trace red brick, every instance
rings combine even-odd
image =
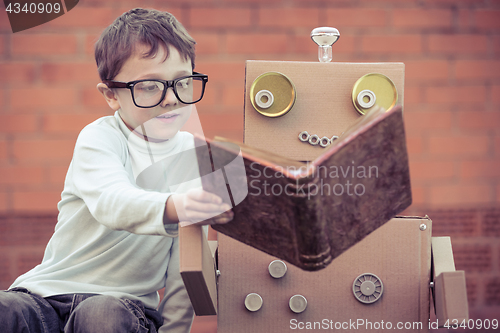
[[[6,47],[5,46],[5,37],[2,35],[0,35],[0,56],[3,56],[5,52]]]
[[[265,33],[254,33],[250,34],[246,33],[231,33],[227,35],[227,52],[230,54],[270,54],[268,53],[279,54],[288,53],[290,45],[287,34]]]
[[[99,38],[100,34],[101,33],[97,33],[95,34],[89,34],[86,36],[85,37],[84,46],[84,50],[85,54],[91,56],[91,57],[93,60],[95,59],[94,54],[95,48],[95,44]]]
[[[415,80],[421,81],[444,80],[448,80],[450,73],[450,66],[448,61],[442,60],[423,60],[419,61],[405,61],[405,75],[407,82],[410,81],[414,82]]]
[[[496,79],[500,78],[500,61],[488,60],[481,61],[477,60],[457,60],[455,74],[457,79]]]
[[[373,28],[378,27],[384,27],[388,25],[388,14],[386,10],[382,9],[356,8],[328,8],[326,11],[327,24],[325,25],[336,27],[342,35],[342,28],[359,27]]]
[[[17,108],[26,108],[27,112],[31,108],[47,106],[53,107],[54,106],[75,106],[77,101],[76,96],[76,90],[73,88],[29,88],[27,89],[14,89],[10,90],[10,96],[11,106]]]
[[[41,253],[43,253],[43,249],[53,233],[55,225],[57,221],[57,214],[52,213],[32,214],[20,214],[13,213],[0,217],[0,245],[18,248],[24,252],[25,250],[29,251],[28,246],[32,249],[37,247],[41,247]],[[18,253],[16,250],[16,257]]]
[[[452,11],[445,9],[405,9],[407,8],[400,9],[396,8],[392,10],[394,27],[399,28],[448,28],[452,26]]]
[[[420,111],[422,112],[408,112],[408,111],[404,113],[405,123],[406,128],[413,132],[421,130],[434,129],[438,129],[442,130],[451,128],[452,122],[452,113],[448,111],[436,112]]]
[[[2,8],[0,11],[0,32],[5,32],[9,34],[12,34],[12,30],[9,19],[7,13],[4,9],[6,7],[2,6]]]
[[[500,55],[500,36],[492,36],[491,38],[493,46],[493,51],[496,56]]]
[[[209,333],[213,333],[217,332],[217,320],[216,316],[195,316],[193,322],[191,330],[193,333],[197,332],[204,333],[202,332]],[[244,1],[242,0],[231,0],[234,1]],[[252,0],[255,1],[264,1],[262,0]]]
[[[309,30],[319,25],[319,9],[310,7],[295,7],[291,8],[277,7],[260,7],[258,12],[259,18],[259,25],[263,27],[274,27],[289,28],[293,30],[302,28],[306,28]]]
[[[13,200],[13,208],[15,211],[26,212],[48,212],[52,213],[57,211],[57,204],[61,199],[61,191],[15,191],[12,196]]]
[[[423,150],[423,146],[422,137],[420,136],[411,136],[407,135],[406,138],[407,150],[411,160],[413,155],[417,155],[422,154]]]
[[[231,129],[220,130],[212,129],[204,130],[204,135],[209,138],[217,136],[223,137],[237,142],[243,142],[243,133],[242,126],[241,128]]]
[[[452,156],[456,157],[463,156],[476,156],[476,157],[489,155],[490,141],[488,134],[464,135],[461,136],[457,135],[451,135],[447,136],[442,134],[435,135],[431,134],[427,137],[429,145],[429,153],[440,156]]]
[[[475,23],[477,28],[484,29],[500,29],[500,10],[493,10],[479,9],[474,12]]]
[[[457,0],[424,0],[424,2],[426,6],[431,5],[445,5],[454,6],[458,5],[460,6],[477,4],[479,2],[476,0],[460,0],[458,3]]]
[[[498,129],[500,122],[500,112],[496,111],[492,112],[480,111],[464,111],[462,112],[458,112],[458,123],[459,127],[469,129]]]
[[[35,68],[34,64],[30,63],[10,62],[8,63],[0,63],[0,77],[3,83],[7,83],[10,85],[20,83],[30,83],[34,81],[35,77]]]
[[[492,202],[492,187],[489,185],[482,185],[458,184],[456,185],[433,185],[429,190],[429,202],[435,207],[462,205],[487,204]]]
[[[4,192],[0,192],[0,213],[2,213],[7,212],[9,207],[8,200],[9,196],[8,194]]]
[[[492,258],[493,252],[490,245],[486,244],[455,244],[453,247],[453,256],[455,260],[455,265],[457,270],[464,270],[467,272],[481,272],[490,271],[493,263]]]
[[[51,34],[45,33],[43,34],[12,34],[11,41],[12,53],[14,56],[25,55],[39,56],[48,55],[65,55],[76,54],[77,50],[77,41],[75,35],[61,34]]]
[[[500,136],[496,136],[494,140],[495,152],[496,156],[500,156]]]
[[[216,0],[212,0],[214,1],[227,4],[241,3],[242,4],[254,3],[259,4],[263,3],[268,4],[276,4],[284,2],[281,0],[222,0],[218,1]],[[309,0],[298,0],[295,2],[305,2],[310,3]],[[188,1],[200,2],[204,2],[204,0],[190,0]]]
[[[105,28],[113,22],[116,17],[116,15],[113,9],[108,7],[88,7],[79,5],[74,11],[73,9],[62,16],[47,23],[47,26],[61,28]]]
[[[215,83],[215,82],[212,84],[207,84],[205,92],[202,100],[196,104],[198,110],[203,110],[208,106],[220,105],[222,101],[221,102],[220,94],[221,96],[220,90],[222,89],[220,83]],[[210,81],[210,76],[209,78],[209,83]]]
[[[232,112],[234,113],[205,114],[199,113],[200,120],[202,124],[204,132],[216,131],[219,132],[229,129],[234,130],[239,130],[243,131],[243,116],[242,112]]]
[[[0,167],[0,173],[2,176],[0,179],[0,184],[8,184],[12,185],[23,184],[41,184],[44,180],[44,170],[40,167],[36,167],[32,166],[28,167],[24,166],[7,166],[5,167]]]
[[[11,269],[11,258],[6,253],[2,253],[0,256],[0,279],[1,287],[0,285],[1,290],[7,290],[9,286],[13,277],[12,277],[10,273]]]
[[[484,302],[486,306],[499,307],[500,307],[500,278],[496,277],[493,277],[488,279],[485,285],[485,290],[487,290],[487,292],[485,296],[485,302]]]
[[[20,275],[25,273],[33,268],[39,264],[40,264],[43,258],[43,249],[42,247],[39,251],[33,250],[28,253],[24,252],[18,255],[16,262],[17,264],[17,274],[15,275]]]
[[[106,102],[106,101],[102,94],[94,87],[95,88],[86,88],[82,90],[83,101],[83,105],[91,107],[99,107],[105,110],[109,109],[111,113],[111,110]]]
[[[66,175],[68,170],[68,166],[53,166],[49,168],[48,177],[48,181],[50,184],[62,186],[64,183]]]
[[[87,125],[101,117],[105,115],[101,114],[94,114],[90,113],[80,114],[57,114],[51,113],[43,116],[43,131],[50,133],[78,133]]]
[[[475,24],[472,10],[468,9],[459,9],[458,12],[458,26],[461,28],[469,30],[471,29],[475,29]]]
[[[75,141],[73,140],[57,140],[53,139],[39,140],[29,140],[15,140],[12,147],[14,158],[19,161],[43,161],[59,159],[70,161],[74,149]]]
[[[38,117],[35,115],[6,114],[5,114],[0,114],[0,132],[5,133],[27,133],[36,131],[38,126]]]
[[[486,160],[469,160],[461,161],[460,170],[460,177],[470,179],[498,179],[500,176],[500,159],[493,160],[490,159]]]
[[[189,23],[191,28],[225,28],[246,27],[250,27],[252,23],[251,20],[251,10],[242,8],[205,8],[195,7],[190,9]]]
[[[426,203],[427,198],[426,191],[424,187],[412,184],[411,190],[412,192],[412,205],[415,206],[422,205]]]
[[[7,160],[8,158],[8,142],[4,140],[0,140],[0,160],[3,161]]]
[[[365,34],[361,40],[361,51],[369,53],[386,54],[390,55],[397,54],[407,54],[414,55],[422,52],[422,36],[418,34],[403,34],[391,35],[387,34],[381,35],[371,35]]]
[[[196,41],[196,55],[207,55],[218,54],[220,51],[221,45],[220,38],[221,40],[220,34],[214,33],[204,33],[201,32],[197,33],[192,33],[191,35]]]
[[[433,222],[432,231],[433,235],[440,236],[449,236],[453,239],[454,237],[473,236],[479,236],[479,228],[481,217],[479,210],[474,208],[448,208],[450,209],[436,208],[438,209],[428,210],[424,213],[429,215]]]
[[[77,82],[88,83],[94,83],[96,84],[101,81],[97,73],[97,69],[95,62],[75,63],[64,63],[60,62],[58,63],[46,63],[41,66],[41,77],[44,82],[49,83],[65,83],[69,82],[73,83]]]
[[[500,103],[500,85],[493,85],[491,89],[491,101],[494,103]]]
[[[428,35],[428,48],[431,53],[444,54],[486,54],[488,51],[488,36],[476,34],[464,34],[458,35],[450,34],[448,35]]]
[[[245,74],[245,63],[242,61],[235,62],[227,61],[222,62],[208,62],[198,63],[197,68],[198,71],[209,76],[209,86],[213,83],[221,83],[229,84],[237,82],[243,86],[244,82]]]
[[[411,86],[407,85],[405,86],[404,97],[405,111],[408,111],[408,107],[421,105],[421,104],[423,100],[423,91],[422,87],[418,86]]]
[[[492,267],[492,250],[490,245],[470,244],[455,244],[453,247],[453,252],[455,261],[456,269],[459,270],[464,270],[467,272],[481,272],[490,271]]]
[[[426,97],[425,102],[429,103],[457,105],[467,103],[472,103],[476,105],[482,105],[486,99],[486,86],[476,85],[474,86],[427,86],[425,89],[425,95]]]
[[[245,95],[244,87],[232,86],[225,86],[223,92],[223,101],[224,105],[229,106],[242,108],[240,109],[243,110]]]
[[[454,161],[437,161],[429,160],[416,162],[410,160],[410,173],[412,180],[418,180],[416,181],[425,180],[447,180],[452,179],[456,176],[455,165]]]
[[[496,202],[499,203],[500,203],[500,183],[498,186],[497,184],[496,193]]]

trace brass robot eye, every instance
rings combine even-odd
[[[354,85],[352,92],[352,101],[355,108],[362,116],[371,108],[375,105],[378,105],[387,110],[395,106],[398,100],[398,94],[395,85],[392,80],[383,74],[375,73],[371,73],[365,75],[358,79]]]
[[[278,117],[284,115],[292,109],[296,99],[296,91],[295,86],[289,78],[283,74],[278,72],[268,72],[263,74],[262,74],[254,80],[251,86],[249,94],[250,100],[255,110],[266,117]]]

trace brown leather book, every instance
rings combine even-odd
[[[233,207],[234,219],[230,223],[211,226],[216,230],[235,239],[306,270],[312,271],[324,268],[335,258],[403,210],[411,204],[411,192],[409,170],[402,110],[399,105],[388,111],[379,108],[372,110],[362,117],[327,148],[323,154],[313,161],[300,162],[280,157],[278,152],[267,152],[219,138],[207,141],[209,148],[197,148],[197,154],[199,167],[204,189],[219,195]],[[210,175],[215,173],[223,176],[225,181],[217,181]],[[198,138],[197,146],[204,147],[204,139]],[[237,164],[238,158],[244,162]],[[241,171],[243,163],[245,172]]]

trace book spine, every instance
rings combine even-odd
[[[302,265],[302,268],[309,271],[313,271],[321,269],[327,266],[332,260],[331,250],[328,236],[326,230],[326,219],[323,213],[323,208],[317,194],[317,188],[318,177],[315,176],[306,183],[302,184],[297,180],[295,184],[290,184],[295,187],[296,191],[293,199],[295,206],[295,235],[298,249],[299,259]]]

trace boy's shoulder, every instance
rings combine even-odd
[[[97,119],[83,128],[80,133],[77,140],[77,146],[79,142],[86,142],[90,143],[93,142],[99,144],[106,144],[106,142],[115,141],[115,143],[122,142],[126,141],[120,128],[116,115],[112,115],[108,116],[105,116]]]
[[[116,118],[116,115],[110,115],[108,116],[104,116],[95,120],[87,125],[82,129],[81,133],[86,132],[106,132],[110,133],[114,132],[121,133],[118,121]]]
[[[99,118],[85,126],[83,130],[87,129],[88,128],[99,128],[103,130],[111,129],[114,130],[119,130],[119,125],[115,115],[107,115],[109,116],[104,116],[100,118]]]

